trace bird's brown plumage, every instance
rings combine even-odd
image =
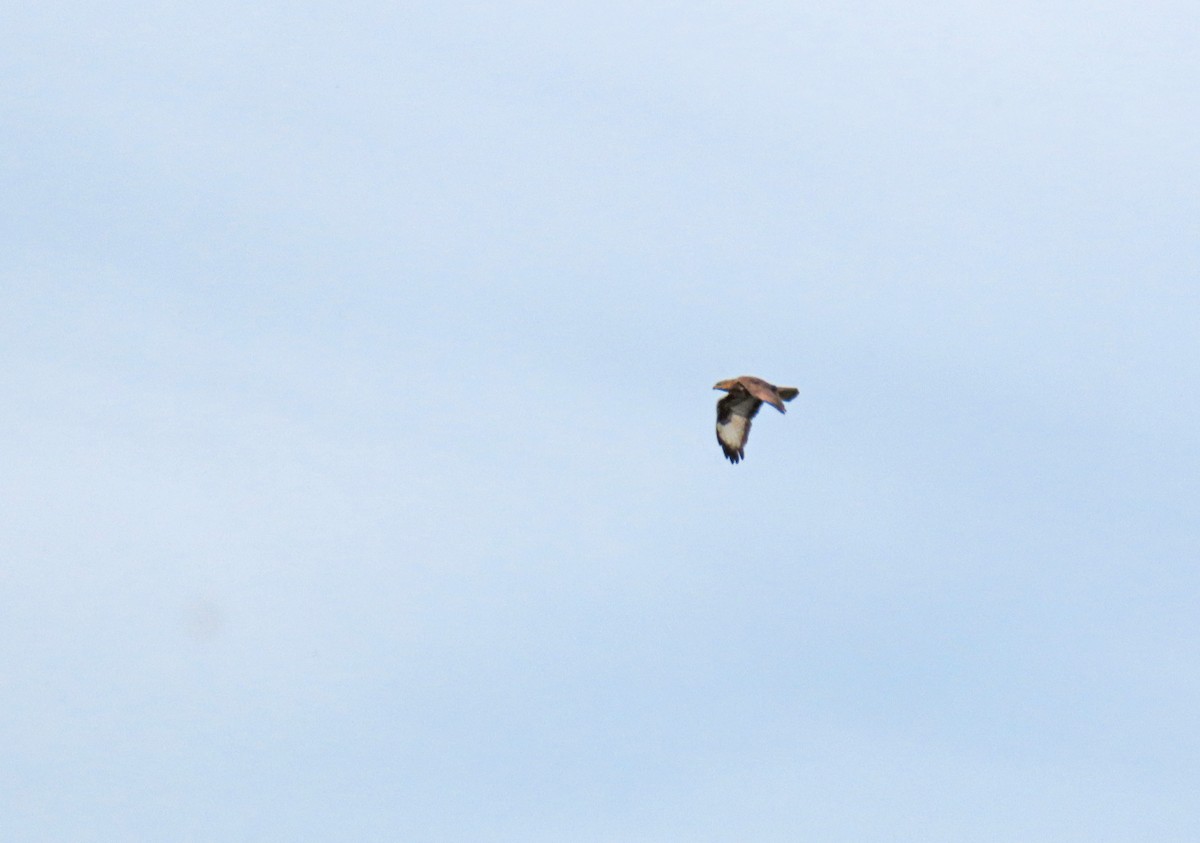
[[[797,396],[798,390],[791,387],[777,387],[759,378],[751,376],[743,376],[718,382],[713,388],[729,393],[718,401],[716,432],[718,441],[728,459],[735,464],[744,458],[744,449],[753,419],[764,402],[768,403],[782,413],[787,412],[783,402],[790,401]]]

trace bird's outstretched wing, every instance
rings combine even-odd
[[[789,401],[797,395],[798,391],[792,388],[779,388],[759,378],[750,376],[742,376],[736,380],[752,396],[775,407],[781,414],[786,412],[784,401]]]
[[[735,464],[744,457],[744,449],[751,425],[751,421],[763,403],[763,401],[741,390],[731,393],[720,399],[717,404],[717,412],[716,435],[726,457]]]

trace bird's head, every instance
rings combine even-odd
[[[713,389],[716,390],[730,391],[736,383],[736,379],[729,379],[718,382],[714,385]]]

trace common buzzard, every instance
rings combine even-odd
[[[720,399],[717,404],[716,436],[726,456],[734,465],[744,458],[744,450],[753,418],[764,402],[774,407],[781,413],[786,413],[784,402],[793,400],[799,392],[795,387],[777,387],[757,377],[744,376],[715,383],[714,389],[726,391],[727,395]]]

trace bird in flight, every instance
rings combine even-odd
[[[796,388],[775,386],[757,377],[744,376],[718,382],[713,388],[727,392],[717,403],[716,436],[726,456],[734,465],[744,458],[744,450],[753,418],[764,402],[774,407],[781,413],[786,413],[784,402],[793,400],[799,392]]]

